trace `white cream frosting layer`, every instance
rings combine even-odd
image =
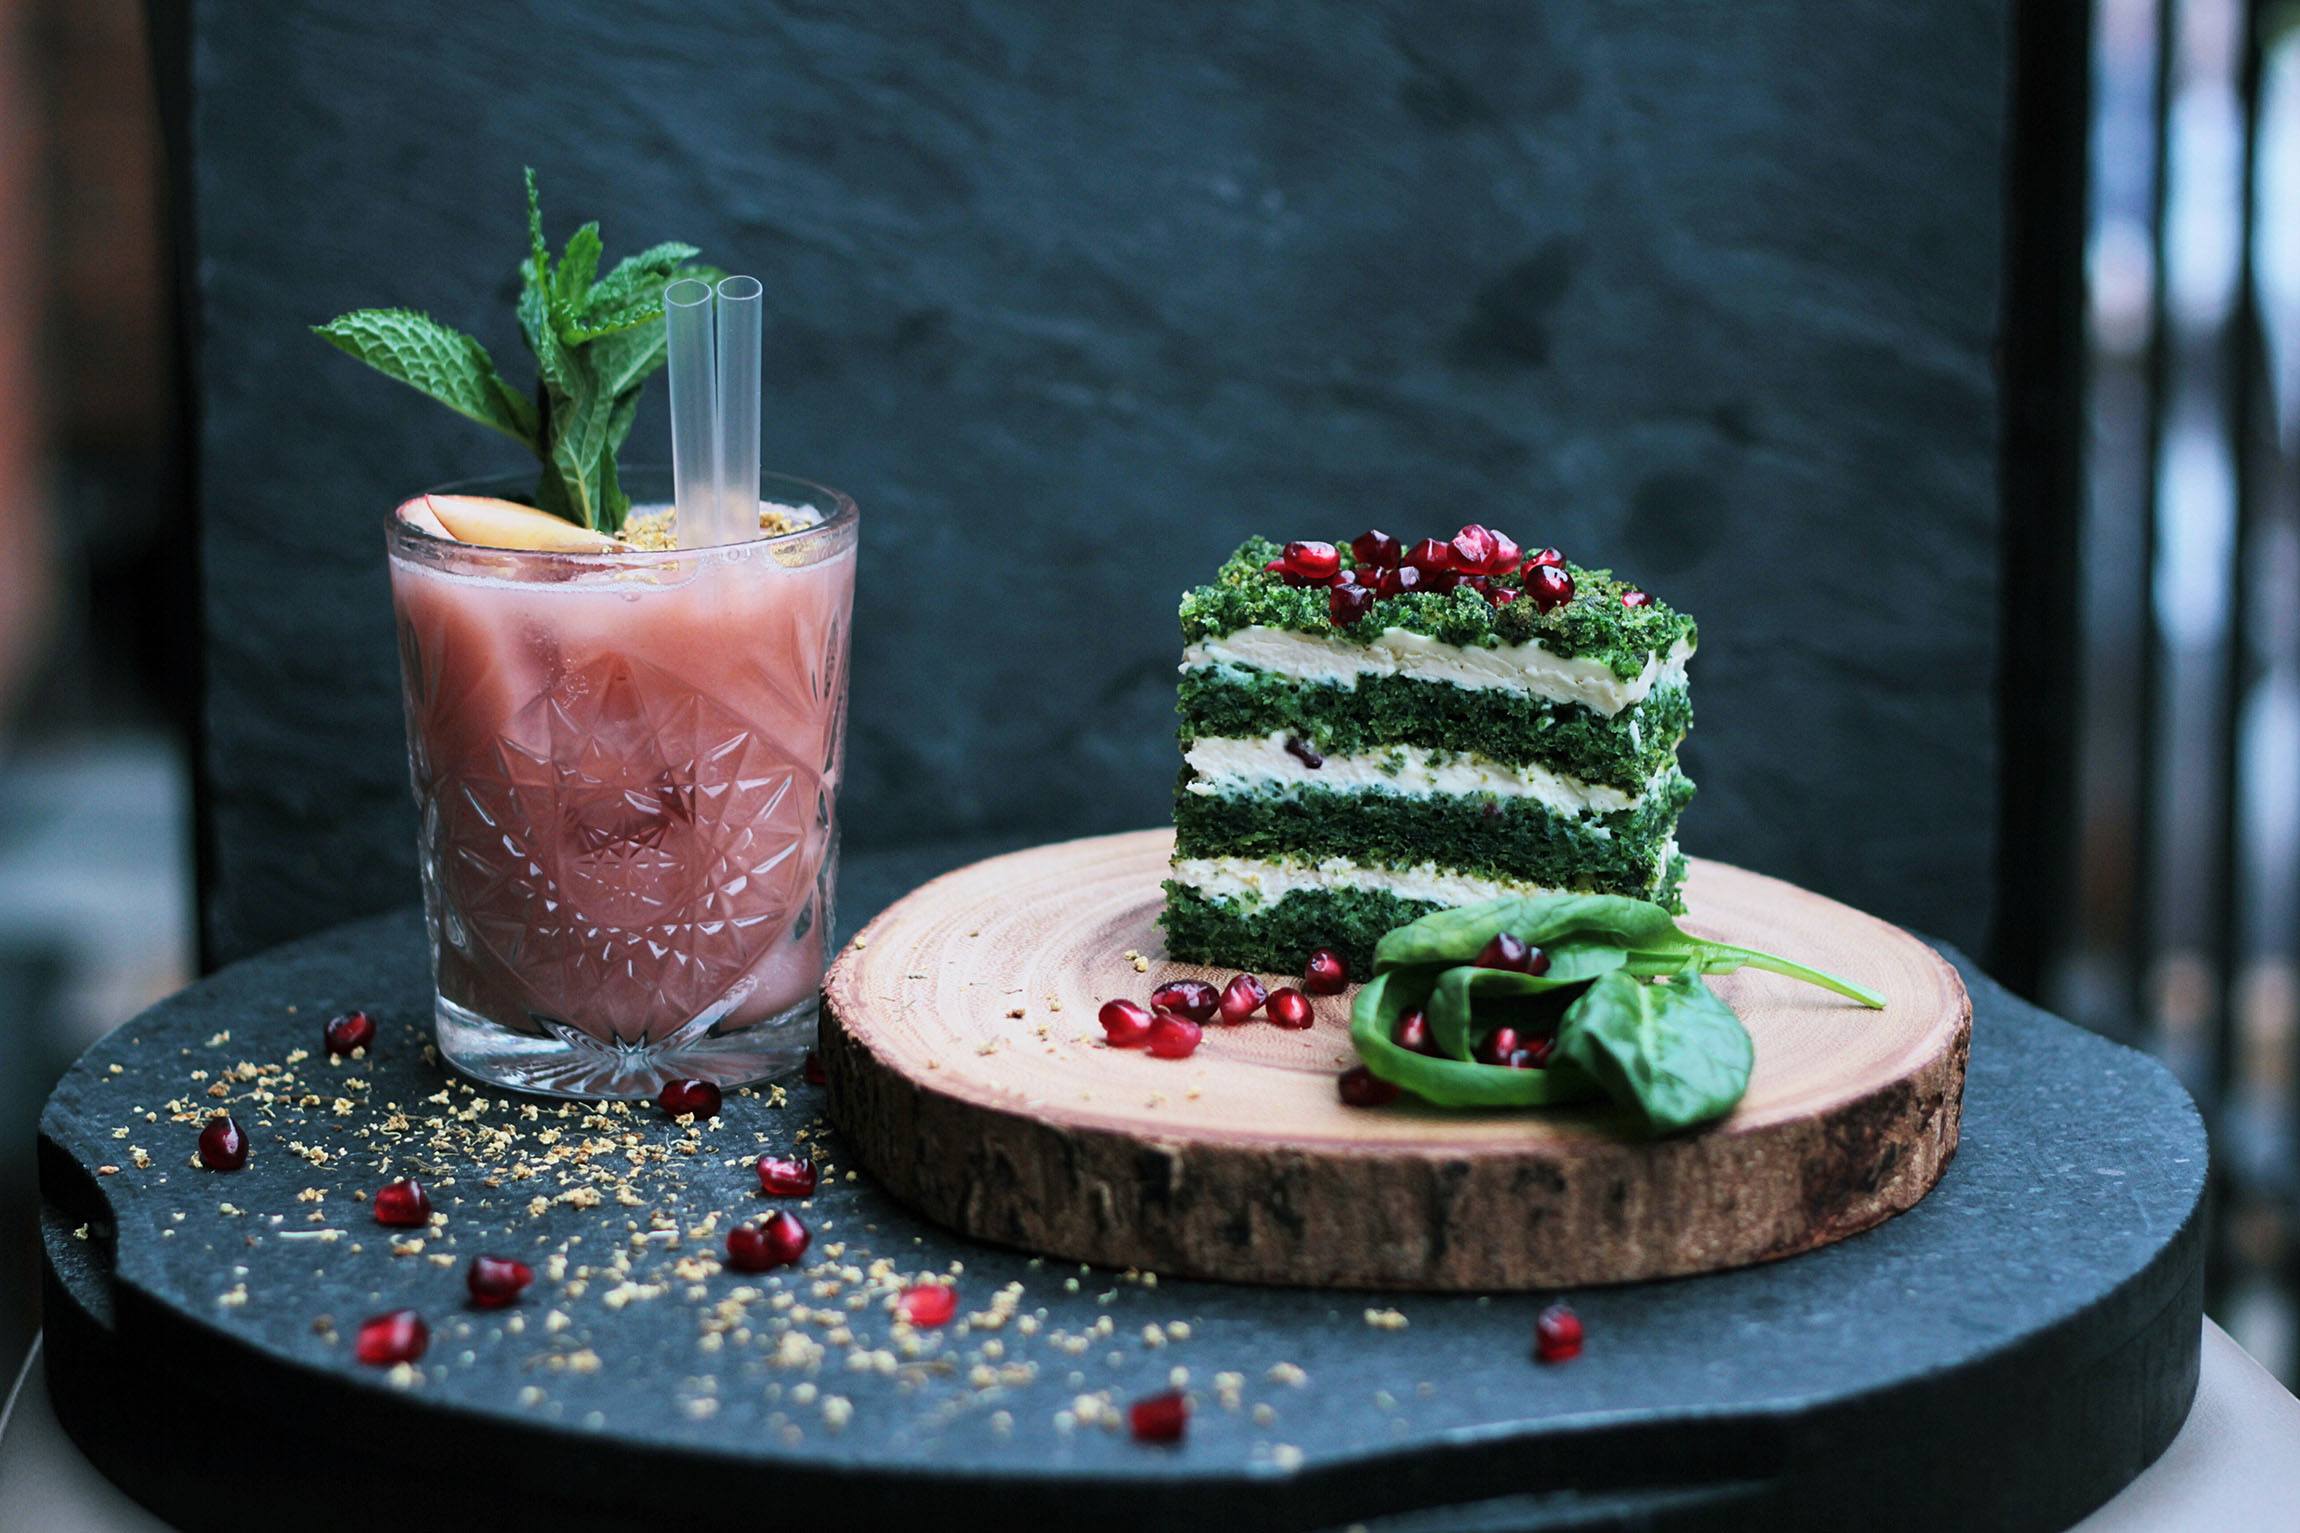
[[[1258,904],[1273,903],[1300,889],[1353,889],[1386,892],[1407,900],[1424,901],[1451,907],[1507,895],[1533,896],[1553,891],[1532,882],[1483,879],[1451,871],[1430,862],[1408,868],[1365,867],[1344,858],[1329,858],[1313,863],[1230,857],[1175,859],[1170,873],[1174,880],[1210,898]]]
[[[1354,685],[1360,676],[1391,675],[1448,683],[1472,690],[1497,689],[1579,704],[1609,718],[1642,701],[1655,690],[1683,686],[1692,646],[1682,640],[1665,655],[1650,655],[1639,676],[1625,681],[1599,659],[1555,656],[1539,639],[1487,648],[1454,645],[1392,626],[1366,644],[1256,625],[1192,643],[1184,651],[1182,669],[1223,665],[1242,666],[1299,680]]]
[[[1204,795],[1239,795],[1279,788],[1309,787],[1344,792],[1384,792],[1410,797],[1490,794],[1501,797],[1533,799],[1560,814],[1574,819],[1636,808],[1669,771],[1665,768],[1642,793],[1594,783],[1537,765],[1513,766],[1466,754],[1432,752],[1421,747],[1398,745],[1368,753],[1323,756],[1323,765],[1314,769],[1285,748],[1290,737],[1283,730],[1261,738],[1201,738],[1184,755],[1194,774],[1187,791]]]

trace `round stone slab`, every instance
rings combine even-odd
[[[953,1237],[885,1195],[820,1126],[821,1091],[731,1097],[715,1129],[468,1088],[427,1055],[427,955],[414,914],[350,926],[229,969],[119,1028],[66,1074],[41,1121],[50,1382],[61,1419],[103,1470],[180,1527],[404,1528],[417,1515],[468,1526],[583,1528],[774,1519],[828,1526],[994,1525],[1053,1516],[1101,1528],[1318,1527],[1799,1527],[2059,1529],[2117,1490],[2164,1446],[2186,1412],[2197,1364],[2203,1135],[2185,1094],[2154,1062],[2038,1013],[1965,969],[1976,1011],[1960,1151],[1934,1192],[1903,1217],[1795,1259],[1702,1278],[1568,1293],[1588,1332],[1580,1358],[1545,1367],[1529,1356],[1539,1297],[1326,1292],[1168,1280],[1042,1261]],[[725,1224],[763,1212],[752,1156],[811,1153],[824,1167],[805,1268],[752,1276],[718,1270]],[[358,1365],[350,1344],[360,1318],[405,1305],[425,1314],[431,1348],[405,1375]],[[536,1287],[511,1311],[466,1309],[462,1264],[486,1251],[536,1265]],[[362,1199],[391,1175],[425,1176],[443,1224],[422,1233],[379,1229]],[[1193,1412],[1179,1447],[1132,1443],[1113,1415],[1180,1378]],[[254,1142],[247,1169],[227,1176],[188,1165],[200,1117],[228,1106]],[[891,1311],[899,1284],[929,1274],[958,1283],[959,1317],[941,1330],[903,1332]],[[375,1057],[337,1066],[318,1057],[321,1019],[356,1004],[381,1020]],[[935,867],[855,857],[846,868],[848,904],[865,913]]]
[[[882,912],[838,958],[825,985],[824,1052],[834,1118],[866,1168],[909,1203],[961,1232],[1057,1257],[1233,1281],[1464,1290],[1527,1289],[1685,1275],[1787,1256],[1871,1227],[1923,1198],[1956,1148],[1971,1008],[1955,969],[1909,933],[1820,896],[1731,866],[1695,859],[1686,887],[1688,930],[1855,977],[1887,997],[1882,1012],[1771,973],[1746,970],[1711,981],[1747,1025],[1757,1052],[1747,1095],[1728,1117],[1698,1132],[1650,1139],[1612,1107],[1474,1112],[1433,1109],[1407,1098],[1376,1111],[1342,1104],[1335,1077],[1357,1061],[1348,1038],[1349,994],[1319,999],[1310,1029],[1208,1025],[1198,1051],[1180,1062],[1107,1046],[1095,1017],[1101,1002],[1188,977],[1223,986],[1230,974],[1167,960],[1156,923],[1173,837],[1163,829],[1054,844],[985,860],[932,881]],[[1272,990],[1301,976],[1265,975]]]

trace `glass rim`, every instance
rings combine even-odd
[[[608,550],[590,549],[517,549],[440,537],[400,516],[400,509],[414,499],[430,494],[473,494],[510,485],[525,487],[532,482],[525,473],[509,472],[465,477],[420,489],[391,507],[386,514],[387,539],[395,551],[403,545],[410,551],[457,550],[536,561],[631,567],[690,559],[700,554],[767,548],[844,529],[859,522],[859,506],[848,493],[818,482],[770,470],[761,470],[761,488],[780,483],[808,493],[808,499],[828,500],[830,510],[820,520],[785,532],[729,543],[708,544],[693,548]],[[653,476],[668,484],[673,474],[668,464],[642,463],[618,466],[620,476]]]

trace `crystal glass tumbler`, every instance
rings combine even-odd
[[[434,961],[437,1037],[447,1060],[466,1073],[516,1089],[582,1097],[652,1097],[666,1080],[695,1076],[730,1086],[787,1072],[810,1045],[831,926],[859,512],[845,494],[797,480],[765,475],[761,499],[798,529],[735,545],[653,552],[542,552],[487,548],[448,539],[395,512],[387,532],[424,894]],[[639,506],[669,501],[668,475],[626,470],[625,487]],[[519,498],[526,481],[461,483],[433,493]]]

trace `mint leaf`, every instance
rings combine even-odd
[[[584,224],[571,236],[554,277],[555,297],[572,313],[587,304],[593,286],[602,249],[597,222]]]
[[[536,449],[539,441],[539,421],[533,404],[503,379],[482,343],[415,310],[375,309],[350,312],[313,328],[315,333],[355,358],[441,402],[461,414]]]

